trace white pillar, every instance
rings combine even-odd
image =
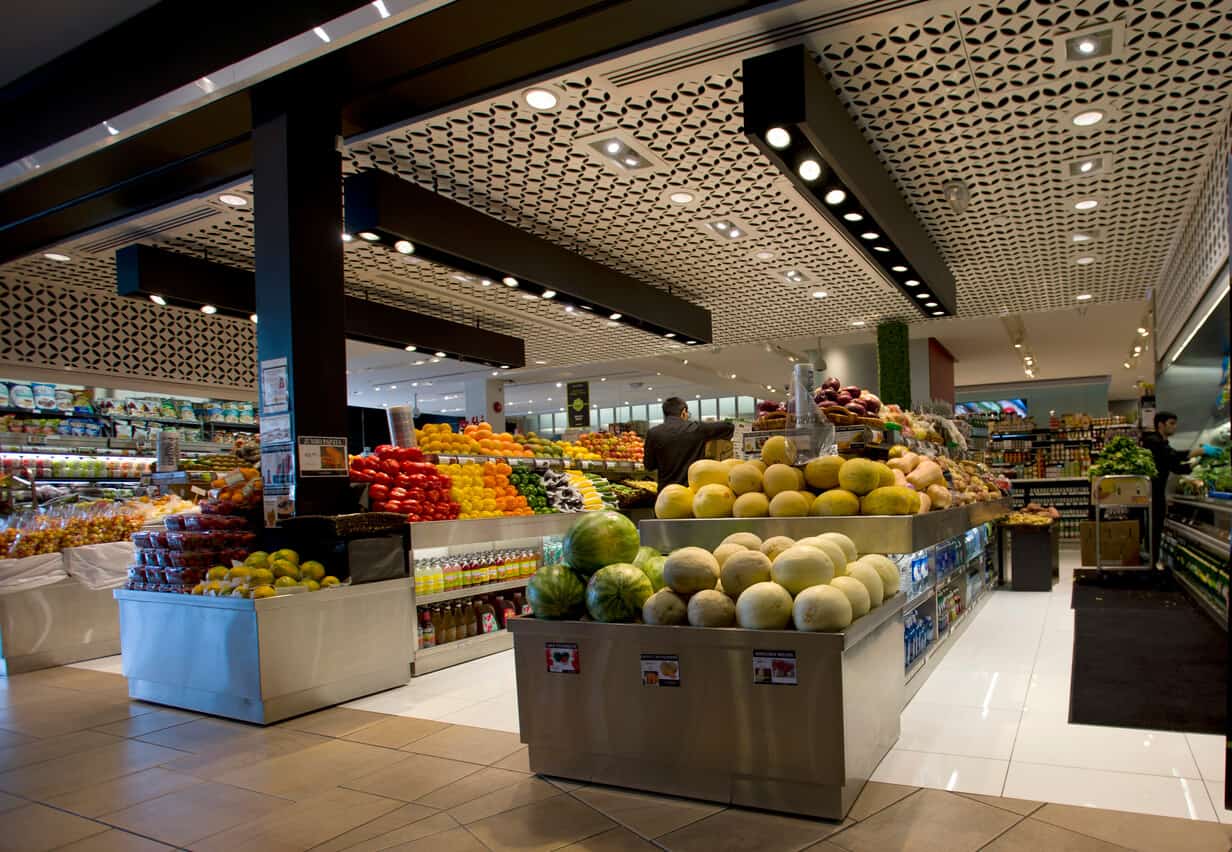
[[[506,381],[485,377],[466,381],[464,385],[464,396],[465,416],[468,420],[475,416],[491,424],[494,432],[505,432],[505,417],[504,410],[505,402],[504,387]]]

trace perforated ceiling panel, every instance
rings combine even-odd
[[[792,38],[806,38],[846,104],[942,251],[958,282],[958,310],[961,317],[1069,309],[1083,291],[1102,301],[1139,300],[1159,278],[1232,103],[1232,1],[1022,0],[1013,4],[918,4],[885,16],[892,24],[850,24],[832,30],[797,27]],[[565,96],[556,111],[534,112],[511,94],[354,144],[345,155],[345,169],[379,167],[712,309],[717,343],[727,344],[850,331],[852,321],[897,317],[923,321],[906,300],[858,263],[741,134],[739,48],[705,51],[716,60],[657,79],[652,61],[674,49],[670,44],[627,59],[614,83],[598,70],[557,81]],[[345,251],[348,289],[356,294],[525,337],[528,360],[563,365],[672,351],[669,342],[592,319],[565,316],[561,306],[472,280],[355,240]],[[150,218],[178,217],[175,229],[143,240],[241,265],[251,266],[251,212],[230,210],[192,223],[188,207]],[[109,257],[64,264],[29,258],[2,271],[24,282],[58,281],[109,290],[115,285]],[[1117,57],[1085,65],[1062,62],[1055,41],[1063,33],[1116,19],[1125,27],[1124,51]],[[578,142],[605,132],[618,132],[656,165],[634,176],[619,176]],[[729,216],[748,226],[748,238],[724,244],[699,225]],[[943,200],[942,182],[960,178],[970,189],[970,207],[958,214]],[[1069,124],[1071,113],[1089,104],[1109,110],[1107,119],[1086,132]],[[1104,158],[1107,168],[1081,180],[1068,177],[1068,163],[1093,154]],[[674,205],[665,196],[678,188],[696,195],[693,205]],[[1085,195],[1099,199],[1098,209],[1079,214],[1071,204]],[[1096,231],[1098,240],[1077,248],[1069,238],[1074,231]],[[789,284],[777,275],[788,268],[804,272],[804,284]],[[1081,252],[1097,257],[1088,267],[1073,263]]]

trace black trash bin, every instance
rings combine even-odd
[[[1035,527],[1025,526],[1013,526],[1009,528],[1010,539],[1010,584],[1013,591],[1050,591],[1054,578],[1059,575],[1059,533],[1056,523],[1046,526]]]

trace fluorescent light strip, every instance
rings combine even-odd
[[[1194,326],[1176,352],[1170,359],[1170,363],[1175,363],[1182,355],[1189,344],[1217,309],[1223,300],[1223,295],[1218,298],[1213,299],[1211,304],[1202,317]],[[1222,289],[1226,295],[1227,289],[1227,284]]]

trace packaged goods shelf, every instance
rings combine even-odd
[[[931,600],[935,600],[935,587],[930,583],[925,589],[910,599],[908,601],[904,607],[904,612],[910,611],[915,609],[919,606],[927,603]]]
[[[1165,528],[1189,540],[1210,550],[1224,558],[1228,557],[1231,545],[1228,540],[1222,540],[1200,530],[1194,529],[1171,519],[1165,519]]]
[[[524,467],[569,469],[598,472],[645,473],[644,469],[640,463],[626,460],[610,460],[574,459],[550,457],[532,457],[477,456],[444,454],[429,454],[428,458],[438,464],[459,464],[497,462],[507,463],[512,467]]]
[[[167,425],[175,425],[194,428],[199,428],[204,424],[200,421],[192,420],[183,420],[176,418],[168,418],[151,415],[127,414],[108,414],[106,415],[95,415],[105,419],[109,419],[131,421],[140,421],[156,423]]]
[[[104,476],[88,477],[36,477],[36,481],[41,484],[74,483],[122,483],[129,484],[141,482],[139,477]]]
[[[498,631],[427,648],[419,648],[414,652],[413,675],[420,676],[465,662],[511,649],[513,645],[513,636],[509,630]]]
[[[1226,606],[1216,602],[1211,593],[1203,588],[1182,571],[1173,569],[1172,574],[1187,591],[1192,599],[1201,607],[1221,626],[1226,628],[1227,611]]]
[[[409,524],[412,549],[443,547],[549,536],[564,535],[583,513],[558,513],[558,514],[482,519],[421,522]]]
[[[1194,498],[1172,495],[1167,498],[1169,503],[1175,503],[1190,506],[1194,506],[1221,512],[1232,512],[1232,501],[1211,500],[1200,498]]]
[[[529,578],[520,578],[518,579],[467,587],[447,591],[415,596],[415,604],[419,606],[494,593],[510,589],[521,588],[527,585]]]

